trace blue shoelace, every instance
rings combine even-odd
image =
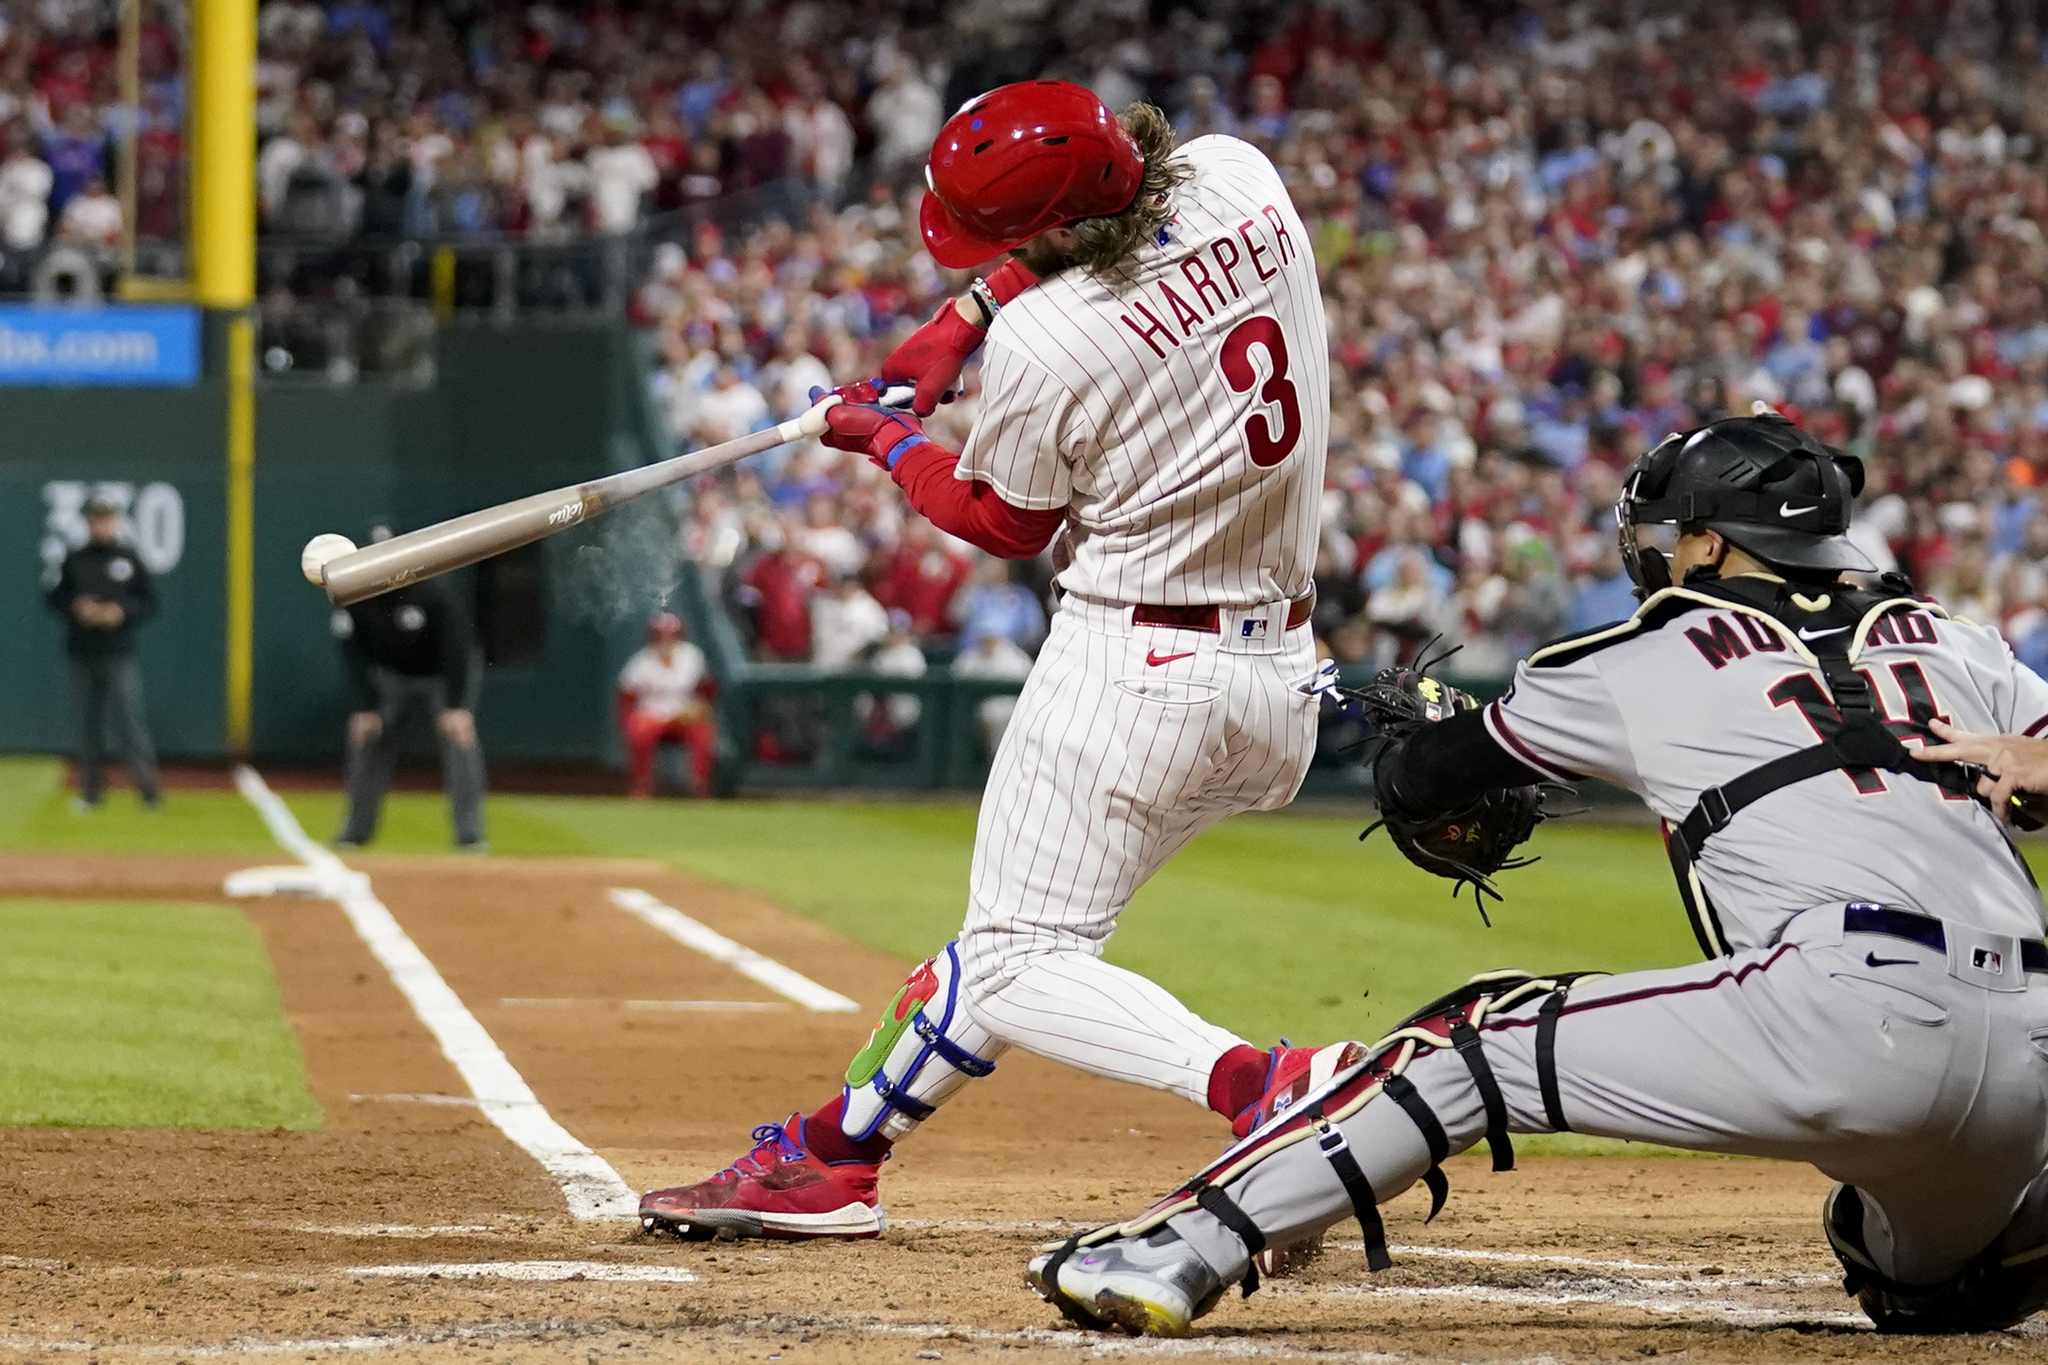
[[[765,1146],[773,1144],[782,1161],[800,1161],[806,1154],[803,1148],[788,1135],[784,1125],[777,1123],[767,1123],[757,1127],[750,1133],[756,1147],[724,1170],[715,1179],[729,1176],[737,1180],[744,1174],[765,1174],[768,1167],[758,1160],[756,1154]]]

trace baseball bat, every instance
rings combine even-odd
[[[332,604],[344,607],[540,540],[657,490],[796,440],[824,434],[827,409],[843,400],[830,393],[805,412],[780,425],[681,456],[469,513],[340,555],[324,564],[320,583]]]

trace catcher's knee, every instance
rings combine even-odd
[[[2008,1254],[2001,1238],[1947,1280],[1935,1285],[1909,1285],[1883,1274],[1865,1245],[1863,1198],[1853,1185],[1837,1184],[1826,1198],[1822,1225],[1830,1247],[1844,1271],[1843,1288],[1857,1302],[1881,1334],[1924,1335],[2003,1331],[2048,1307],[2048,1244]]]
[[[879,1134],[894,1140],[912,1129],[969,1080],[990,1074],[1004,1045],[971,1016],[957,942],[949,944],[915,971],[885,1008],[867,1044],[850,1065],[846,1074],[843,1128],[858,1140]]]

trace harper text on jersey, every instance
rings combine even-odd
[[[1160,341],[1177,348],[1185,337],[1229,306],[1217,274],[1228,287],[1231,299],[1244,297],[1236,272],[1245,265],[1262,281],[1278,273],[1279,266],[1268,266],[1268,258],[1277,255],[1281,265],[1291,261],[1296,248],[1278,209],[1269,203],[1261,209],[1262,227],[1258,219],[1247,218],[1236,227],[1236,236],[1244,244],[1225,235],[1179,260],[1177,266],[1204,312],[1199,312],[1164,278],[1152,286],[1162,305],[1156,312],[1141,298],[1132,299],[1130,307],[1144,318],[1143,324],[1125,312],[1119,318],[1163,360],[1167,352]],[[1171,317],[1180,334],[1162,318],[1161,312]],[[1216,262],[1216,272],[1211,271],[1204,252]]]

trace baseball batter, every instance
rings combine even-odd
[[[753,1151],[705,1182],[645,1196],[642,1219],[692,1236],[873,1237],[883,1228],[875,1178],[889,1147],[1014,1045],[1097,1074],[1176,1092],[1251,1129],[1265,1099],[1308,1073],[1310,1049],[1259,1049],[1197,1016],[1155,983],[1102,961],[1103,946],[1136,889],[1199,832],[1231,813],[1288,803],[1313,753],[1320,677],[1308,623],[1329,408],[1324,314],[1306,233],[1273,166],[1248,143],[1210,136],[1176,149],[1165,117],[1143,105],[1116,116],[1085,88],[1051,80],[1005,86],[968,103],[939,133],[921,223],[932,256],[953,268],[1010,258],[891,355],[876,383],[845,388],[827,441],[877,460],[933,523],[1002,557],[1033,557],[1060,535],[1062,606],[995,757],[980,812],[965,929],[905,983],[829,1104],[756,1130]],[[919,424],[982,347],[982,405],[963,452],[931,443]],[[877,406],[876,392],[895,383],[917,388],[911,413]]]
[[[1497,1170],[1512,1164],[1510,1132],[1576,1131],[1702,1150],[1807,1161],[1839,1181],[1824,1210],[1823,1230],[1863,1308],[1882,1331],[1941,1332],[2007,1327],[2048,1303],[2048,961],[2041,896],[1969,767],[1913,758],[1932,732],[2033,732],[2048,724],[2048,684],[2017,664],[1995,630],[1954,619],[1894,578],[1871,590],[1839,582],[1838,570],[1870,568],[1844,536],[1861,466],[1772,415],[1724,421],[1668,440],[1639,462],[1618,505],[1626,552],[1647,600],[1631,620],[1539,649],[1497,703],[1408,728],[1375,765],[1382,809],[1417,817],[1469,808],[1486,792],[1587,773],[1629,788],[1662,817],[1683,900],[1708,961],[1698,966],[1609,977],[1493,974],[1430,1006],[1140,1220],[1080,1238],[1033,1263],[1034,1281],[1074,1318],[1177,1333],[1246,1275],[1249,1257],[1356,1215],[1375,1269],[1388,1262],[1376,1204],[1422,1179],[1442,1199],[1440,1161],[1488,1136]],[[1672,558],[1636,545],[1637,523],[1678,522]]]

